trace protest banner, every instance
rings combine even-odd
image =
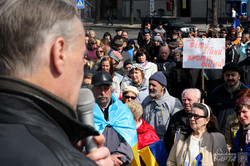
[[[220,69],[224,66],[225,62],[225,39],[223,38],[184,38],[183,51],[183,68],[187,68],[208,69]]]

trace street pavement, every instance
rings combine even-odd
[[[101,21],[97,24],[93,24],[93,19],[89,19],[91,20],[83,20],[85,28],[86,27],[101,27],[105,28],[109,27],[110,28],[114,28],[121,27],[127,29],[140,29],[141,25],[141,22],[139,21],[134,21],[134,24],[133,25],[129,25],[129,20],[125,19],[126,20],[115,20],[113,21],[114,23],[112,27],[109,23],[109,25],[106,25],[107,20],[99,20]],[[191,25],[196,25],[201,32],[205,32],[207,27],[210,26],[203,23],[187,23]]]
[[[128,19],[118,20],[113,20],[113,26],[109,25],[106,25],[107,21],[108,20],[99,20],[101,21],[97,24],[93,24],[94,20],[93,19],[90,19],[86,20],[82,20],[85,28],[89,28],[93,29],[96,33],[96,37],[100,40],[103,36],[104,32],[110,32],[112,37],[115,36],[115,30],[117,27],[121,27],[123,30],[127,30],[129,34],[129,38],[136,39],[139,31],[141,27],[141,22],[140,20],[134,21],[134,23],[133,25],[129,25],[129,21]],[[193,22],[187,22],[187,24],[194,25],[196,25],[198,28],[200,32],[200,35],[204,35],[210,24],[206,25],[205,20],[201,20],[197,23]],[[225,27],[229,26],[225,24],[224,24]]]

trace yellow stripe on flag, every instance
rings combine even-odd
[[[159,164],[157,162],[150,149],[149,146],[146,146],[146,147],[140,150],[139,152],[140,156],[146,165],[147,166],[159,166]]]
[[[141,166],[140,161],[138,150],[138,143],[137,143],[132,147],[132,151],[134,155],[134,157],[131,162],[131,166]]]

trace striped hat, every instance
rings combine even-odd
[[[116,60],[118,62],[120,62],[122,59],[122,55],[117,51],[111,50],[113,51],[110,51],[108,55],[112,58]]]

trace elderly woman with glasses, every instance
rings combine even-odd
[[[130,101],[135,101],[139,92],[136,87],[132,86],[126,86],[123,90],[122,95],[122,99],[123,103],[132,102]]]
[[[182,131],[181,133],[177,135],[177,139],[172,148],[166,165],[175,165],[179,166],[183,165],[187,166],[192,165],[210,165],[208,166],[217,165],[219,166],[224,165],[228,165],[228,158],[224,158],[228,151],[224,137],[219,131],[216,119],[213,114],[210,108],[206,104],[198,103],[194,103],[192,107],[191,113],[188,115],[189,117],[190,128],[185,132]]]

